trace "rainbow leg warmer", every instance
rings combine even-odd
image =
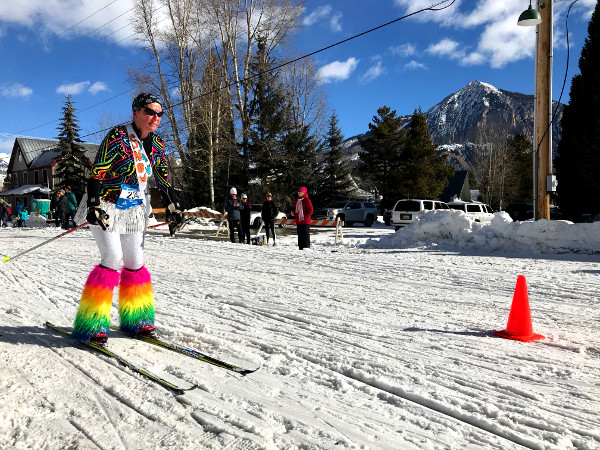
[[[136,333],[140,328],[154,324],[155,310],[151,278],[149,273],[144,265],[139,269],[134,271],[129,269],[124,268],[121,273],[121,278],[119,290],[119,304],[120,326],[121,330],[131,333]]]
[[[82,340],[87,340],[99,332],[103,332],[108,335],[110,324],[110,316],[112,304],[113,290],[118,283],[119,275],[118,271],[100,265],[95,267],[89,275],[83,290],[79,306],[74,323],[72,335],[76,338]]]

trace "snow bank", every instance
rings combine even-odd
[[[490,224],[483,224],[470,220],[463,211],[452,210],[448,211],[433,211],[429,212],[416,221],[392,234],[376,239],[366,240],[365,247],[383,249],[409,247],[416,245],[430,247],[455,248],[478,248],[494,251],[498,250],[516,252],[523,251],[539,253],[556,253],[566,252],[589,253],[600,252],[600,222],[575,224],[568,221],[550,221],[546,220],[519,222],[514,222],[506,212],[496,212]]]

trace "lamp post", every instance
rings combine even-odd
[[[551,127],[552,115],[552,101],[551,97],[552,75],[552,14],[552,0],[539,0],[537,11],[532,9],[531,2],[529,8],[519,16],[518,25],[523,26],[537,26],[536,39],[534,124],[534,215],[535,220],[550,218],[549,192],[556,190],[552,172],[552,131]]]

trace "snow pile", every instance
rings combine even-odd
[[[456,210],[444,211],[440,210],[429,212],[416,221],[392,234],[376,239],[369,239],[365,244],[365,248],[377,248],[384,249],[410,247],[415,245],[428,247],[485,249],[491,251],[522,251],[540,253],[556,253],[567,252],[590,253],[600,252],[600,222],[575,224],[568,221],[550,221],[546,220],[519,222],[514,222],[506,212],[496,212],[490,224],[482,224],[471,220],[461,211]]]

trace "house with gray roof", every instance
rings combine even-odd
[[[61,154],[58,140],[31,139],[18,137],[14,143],[6,175],[0,196],[13,206],[20,202],[26,207],[30,206],[32,199],[49,199],[57,181],[54,177],[56,164]],[[96,156],[99,144],[82,143],[87,175]]]

